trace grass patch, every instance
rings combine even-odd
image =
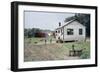
[[[76,50],[79,50],[79,49],[84,49],[81,55],[80,56],[81,59],[87,59],[87,58],[90,58],[90,42],[89,41],[88,42],[70,42],[70,43],[63,43],[63,46],[67,48],[72,49],[72,45],[74,45],[75,47],[74,47]],[[84,48],[85,48],[85,49]]]
[[[45,39],[46,41],[46,42],[50,43],[51,38],[53,42],[54,40],[55,42],[55,38],[51,37],[45,38],[41,37],[43,38],[34,37],[32,38],[24,38],[24,42],[29,43],[35,44],[38,43],[45,44]]]
[[[69,59],[67,60],[71,59],[67,56],[69,56],[69,50],[72,49],[72,45],[76,46],[74,47],[77,51],[77,49],[81,49],[86,48],[82,53],[79,58],[81,59],[85,59],[90,58],[90,42],[89,41],[85,42],[74,42],[60,43],[55,43],[57,42],[53,43],[49,44],[51,43],[49,42],[50,38],[47,39],[47,40],[49,43],[48,44],[44,44],[44,39],[46,38],[25,38],[24,43],[25,43],[24,50],[25,48],[24,55],[24,61],[37,61],[52,60],[65,60]],[[39,45],[35,44],[35,42],[41,43],[43,44],[37,44]],[[53,40],[55,40],[54,37]],[[74,57],[73,61],[75,59]]]

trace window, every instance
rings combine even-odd
[[[60,33],[60,30],[58,30],[58,33]]]
[[[63,29],[61,29],[61,35],[63,35]]]
[[[62,34],[62,30],[61,28],[61,32]]]
[[[73,35],[73,29],[67,29],[67,35]]]
[[[79,29],[79,35],[82,35],[83,34],[83,30],[81,29]]]

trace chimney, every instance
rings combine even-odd
[[[59,28],[61,26],[61,22],[59,22]]]

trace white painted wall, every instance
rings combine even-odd
[[[57,38],[59,38],[63,41],[71,41],[76,40],[74,41],[78,40],[76,41],[82,41],[80,40],[84,41],[85,40],[86,32],[86,27],[79,23],[80,22],[74,21],[72,23],[68,24],[69,25],[63,24],[67,26],[64,26],[64,28],[58,29],[56,34],[56,40],[60,40]],[[68,35],[67,33],[67,29],[73,29],[73,35]],[[79,35],[79,29],[82,29],[82,35]],[[61,32],[61,29],[64,31],[62,36]],[[59,34],[58,32],[59,30],[60,32]]]
[[[85,27],[81,24],[76,21],[74,21],[68,25],[64,27],[64,41],[79,40],[85,40]],[[69,28],[73,29],[73,35],[67,35],[67,29],[69,29]],[[81,35],[79,35],[79,31],[80,27],[83,31],[83,34]]]
[[[11,51],[10,53],[11,49],[10,51],[10,44],[11,46],[10,42],[11,38],[10,40],[10,28],[11,30],[10,25],[10,20],[11,16],[10,11],[10,2],[15,0],[1,0],[0,1],[0,73],[12,73],[10,70],[10,57]],[[98,18],[99,20],[100,18],[100,0],[20,0],[21,1],[25,1],[38,2],[53,3],[69,4],[74,4],[78,5],[76,4],[85,5],[90,5],[95,6],[96,4],[99,8],[98,8],[99,10],[98,11],[99,15],[98,13]],[[82,68],[67,69],[53,70],[37,71],[34,72],[35,73],[88,73],[86,72],[93,73],[100,73],[100,57],[98,57],[99,59],[98,58],[99,65],[98,67]],[[26,72],[25,73],[34,73],[32,72],[34,71],[28,71]],[[100,46],[98,46],[98,52],[100,52]],[[100,37],[100,33],[98,33],[98,37]],[[100,43],[100,38],[98,38],[99,42],[97,43]],[[100,24],[100,21],[98,20],[98,24]],[[98,25],[98,28],[100,28],[100,25]],[[100,53],[98,53],[98,56],[100,56]],[[24,72],[18,72],[20,73],[24,73]],[[100,31],[100,29],[97,30]],[[16,0],[17,1],[19,0]]]

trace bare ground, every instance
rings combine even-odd
[[[44,45],[46,44],[39,45],[35,45],[31,43],[27,44],[29,43],[25,43],[24,52],[24,61],[41,61],[54,60],[66,60],[75,59],[79,59],[79,57],[70,57],[68,56],[69,52],[69,49],[65,47],[61,44],[56,43],[50,44],[48,44]]]

